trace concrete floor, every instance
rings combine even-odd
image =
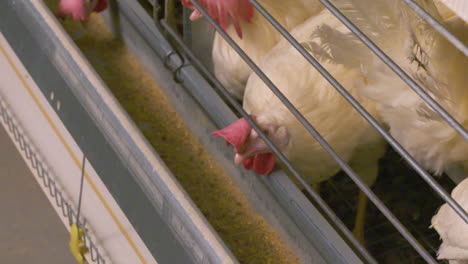
[[[1,125],[0,126],[0,229],[0,263],[5,264],[67,264],[77,263],[68,251],[68,233],[20,155]]]

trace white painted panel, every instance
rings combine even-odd
[[[78,197],[81,167],[82,153],[78,146],[46,100],[53,99],[55,108],[61,106],[61,102],[57,101],[52,93],[46,99],[0,32],[0,97],[4,99],[9,108],[14,115],[17,123],[22,128],[22,132],[29,140],[43,160],[49,167],[48,169],[63,191],[65,197],[76,209],[78,202]],[[90,230],[96,237],[97,242],[106,252],[106,263],[146,263],[157,264],[149,251],[94,170],[91,163],[87,162],[82,205],[82,215],[87,219]],[[68,219],[64,218],[55,205],[53,198],[46,195],[68,229]],[[40,180],[28,161],[26,162],[38,181]],[[21,151],[22,156],[26,160],[25,153]]]

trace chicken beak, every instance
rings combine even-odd
[[[238,165],[242,163],[246,158],[245,155],[243,155],[236,153],[234,159],[235,164]]]

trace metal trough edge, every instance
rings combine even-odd
[[[56,113],[93,165],[101,178],[148,248],[159,263],[238,263],[235,258],[193,203],[160,158],[133,123],[69,37],[41,0],[8,1],[0,1],[0,29],[7,39],[46,97],[53,91],[62,101],[62,108]]]
[[[104,13],[108,25],[120,34],[133,53],[153,76],[196,137],[215,157],[246,195],[258,213],[262,215],[280,234],[289,244],[304,263],[362,263],[362,261],[321,214],[283,172],[277,172],[267,177],[259,177],[235,166],[232,161],[232,150],[226,147],[224,143],[211,137],[209,133],[233,122],[237,117],[214,91],[211,86],[192,65],[188,64],[180,69],[178,77],[182,84],[176,83],[173,78],[173,74],[163,65],[164,60],[169,68],[174,69],[181,65],[182,61],[164,35],[151,18],[136,1],[116,0],[110,12]]]

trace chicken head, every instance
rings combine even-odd
[[[72,16],[74,21],[87,21],[89,18],[89,14],[93,12],[101,12],[105,10],[108,5],[107,0],[61,0],[59,4],[59,8],[56,14],[58,18],[64,18],[68,15]]]
[[[249,170],[252,169],[259,174],[267,174],[271,172],[275,165],[275,157],[268,146],[258,134],[250,125],[245,118],[242,118],[225,128],[214,132],[211,134],[216,137],[221,137],[225,139],[228,145],[234,145],[235,156],[234,160],[236,164],[243,163],[245,169]],[[268,124],[257,123],[265,133],[280,149],[286,146],[289,140],[289,136],[285,127]],[[257,119],[253,115],[252,118]]]
[[[223,30],[227,30],[230,21],[231,21],[239,37],[242,38],[242,32],[240,24],[240,21],[243,20],[249,23],[251,22],[254,12],[254,8],[251,3],[247,0],[197,0],[207,11],[210,15],[223,29]],[[182,4],[193,11],[190,17],[191,20],[195,20],[202,17],[202,13],[198,10],[195,7],[190,0],[181,0]]]

